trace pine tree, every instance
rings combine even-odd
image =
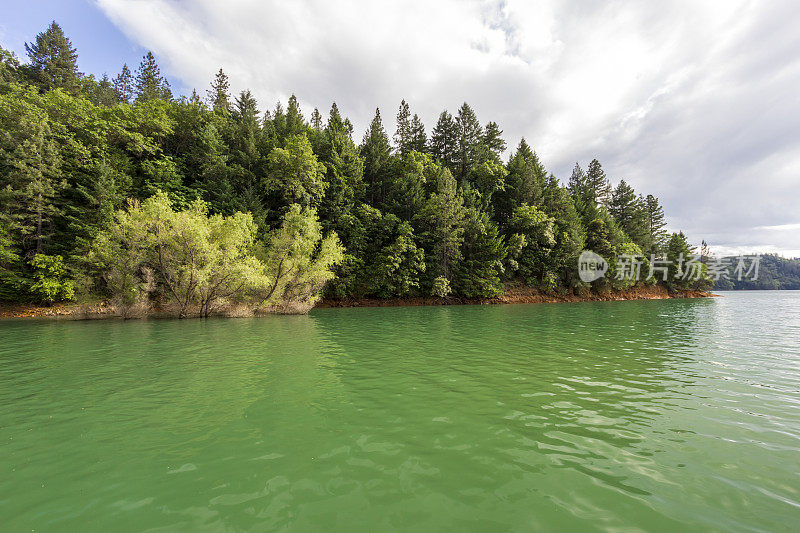
[[[651,254],[659,254],[663,248],[666,238],[667,233],[664,229],[666,225],[664,211],[657,198],[650,194],[648,194],[643,201],[645,217],[645,225],[649,240],[649,245],[646,251]]]
[[[495,193],[495,215],[502,228],[507,223],[516,208],[524,204],[537,207],[541,204],[544,185],[547,174],[537,155],[532,151],[526,141],[522,139],[516,151],[512,156],[507,166],[508,172],[504,179],[505,185],[504,190]]]
[[[54,20],[45,31],[37,35],[33,43],[25,43],[25,48],[29,58],[28,71],[33,82],[45,91],[55,88],[61,88],[69,92],[74,92],[77,88],[79,77],[77,66],[77,52],[58,24]]]
[[[120,74],[113,79],[114,88],[121,102],[130,103],[134,96],[134,79],[127,64],[123,64]]]
[[[587,186],[593,195],[596,203],[602,206],[608,206],[611,196],[611,185],[606,175],[597,159],[593,159],[589,165],[587,170],[586,177]]]
[[[427,137],[424,125],[418,115],[414,113],[411,123],[411,139],[409,147],[411,151],[416,151],[420,153],[425,153],[427,146]]]
[[[397,116],[397,128],[394,137],[394,141],[397,152],[402,156],[404,156],[411,151],[411,146],[412,134],[410,118],[410,111],[408,103],[402,99]]]
[[[323,130],[322,121],[322,116],[318,109],[319,108],[315,108],[312,113],[310,121],[312,129],[318,132]]]
[[[94,91],[92,101],[98,105],[110,107],[120,102],[120,98],[107,74],[104,74],[100,81],[98,81]],[[91,78],[84,78],[84,81],[89,79]]]
[[[390,159],[391,151],[388,137],[382,124],[380,110],[376,108],[375,116],[364,136],[359,152],[364,159],[364,176],[369,188],[368,193],[372,204],[381,202],[385,193],[382,181]]]
[[[471,107],[466,102],[461,105],[455,120],[457,125],[458,145],[456,153],[456,164],[459,180],[463,180],[477,161],[479,157],[483,131],[477,118]]]
[[[643,207],[633,188],[622,180],[613,191],[609,205],[609,211],[624,232],[633,242],[641,247],[647,246],[648,234],[645,222]]]
[[[289,99],[287,108],[286,119],[286,130],[285,134],[287,138],[298,134],[304,132],[307,127],[296,96],[292,94]]]
[[[448,170],[444,169],[436,179],[436,188],[417,217],[419,222],[423,229],[422,235],[426,243],[427,252],[433,261],[429,273],[432,278],[443,278],[449,282],[452,278],[454,271],[462,257],[460,248],[464,238],[464,224],[465,210],[463,206],[463,200],[458,191],[457,182]]]
[[[220,68],[211,84],[211,88],[207,92],[207,97],[212,109],[216,112],[222,113],[226,113],[230,111],[230,85],[228,76],[224,72],[222,68]]]
[[[492,121],[487,124],[484,130],[482,138],[482,143],[485,149],[497,159],[499,160],[506,147],[506,143],[502,138],[502,132],[497,123]]]
[[[434,157],[437,160],[446,167],[451,169],[455,169],[456,154],[458,147],[459,137],[456,123],[451,114],[444,110],[440,115],[430,137],[430,152]]]
[[[162,75],[154,55],[149,50],[141,62],[136,74],[135,82],[136,102],[142,102],[157,99],[170,100],[172,96],[168,82]]]
[[[60,178],[61,157],[47,120],[36,113],[26,109],[19,115],[16,109],[7,109],[0,112],[0,189],[0,210],[10,218],[11,227],[15,229],[19,237],[24,258],[28,259],[37,254],[44,253],[46,245],[50,240],[53,221],[60,213],[56,199],[66,185]]]
[[[584,227],[588,228],[589,224],[600,215],[595,195],[588,182],[587,175],[577,162],[568,181],[568,189],[572,197],[576,210],[580,216]]]

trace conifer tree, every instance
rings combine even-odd
[[[29,58],[28,71],[33,82],[45,91],[55,88],[61,88],[69,92],[77,90],[79,75],[77,67],[77,52],[58,24],[54,20],[45,31],[38,34],[33,43],[25,43],[25,48]]]
[[[449,283],[452,279],[453,273],[462,257],[460,248],[464,237],[464,223],[465,211],[462,198],[459,193],[456,181],[448,170],[444,168],[436,179],[436,188],[417,217],[423,230],[422,234],[427,244],[427,250],[433,260],[429,273],[432,278],[442,278]]]
[[[144,56],[136,73],[135,83],[136,101],[141,102],[157,99],[170,100],[172,96],[168,82],[162,75],[154,55],[150,51]]]
[[[613,191],[609,205],[609,211],[624,232],[633,242],[641,247],[645,247],[647,244],[648,233],[644,217],[643,207],[633,188],[622,180]]]
[[[502,228],[506,224],[516,208],[523,204],[537,207],[541,204],[544,185],[547,175],[546,171],[536,155],[523,138],[519,144],[517,150],[512,156],[507,166],[508,172],[505,178],[505,189],[495,194],[495,215]]]
[[[312,113],[310,121],[311,126],[315,131],[319,132],[323,130],[322,121],[322,116],[318,109],[319,108],[315,108]]]
[[[235,127],[233,142],[234,154],[234,160],[247,170],[252,172],[259,155],[257,148],[257,141],[259,130],[259,112],[257,108],[257,103],[250,90],[245,90],[236,98],[234,107],[231,114]]]
[[[411,151],[416,151],[422,153],[426,152],[427,144],[427,137],[423,123],[417,114],[414,114],[411,123],[411,139],[409,147]]]
[[[134,79],[127,64],[123,64],[120,74],[114,78],[113,82],[115,90],[121,102],[130,103],[134,96]]]
[[[645,226],[649,240],[649,245],[646,251],[651,254],[659,254],[663,247],[666,239],[667,234],[664,228],[666,225],[664,211],[657,198],[649,193],[642,202],[644,210]]]
[[[212,109],[216,112],[226,113],[230,111],[230,85],[228,76],[224,72],[222,68],[220,68],[211,83],[211,88],[207,92],[207,97]]]
[[[23,257],[28,259],[37,254],[45,253],[45,248],[51,237],[54,218],[61,213],[56,200],[65,185],[60,175],[61,159],[48,122],[33,109],[0,109],[0,199],[0,210],[8,217],[10,226],[16,230]]]
[[[586,177],[587,187],[592,194],[596,203],[602,206],[608,206],[611,198],[611,185],[606,175],[597,159],[593,159],[587,168]]]
[[[459,179],[463,180],[476,162],[479,156],[483,132],[479,122],[472,108],[466,102],[461,105],[455,120],[457,127],[458,143],[458,147],[456,151],[456,165]]]
[[[411,125],[409,104],[404,100],[402,100],[399,109],[397,116],[397,128],[394,137],[394,141],[397,152],[402,156],[404,156],[411,151],[412,132]]]
[[[365,134],[359,151],[364,160],[364,177],[369,187],[368,192],[371,202],[380,203],[383,199],[384,193],[382,181],[391,155],[391,149],[388,137],[382,124],[380,110],[376,107],[376,113]]]
[[[459,137],[456,123],[451,114],[444,110],[440,115],[430,137],[430,153],[442,164],[448,168],[455,169],[456,154],[458,147]]]
[[[485,149],[497,159],[499,160],[506,147],[506,143],[502,137],[502,131],[496,122],[491,121],[485,127],[482,138],[482,143]]]
[[[304,132],[306,125],[305,120],[303,116],[296,96],[293,93],[289,98],[286,115],[286,129],[285,134],[287,138],[298,134]]]

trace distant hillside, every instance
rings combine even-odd
[[[800,290],[800,258],[789,259],[781,257],[775,254],[767,254],[761,256],[758,279],[754,281],[744,278],[740,281],[736,279],[726,279],[722,278],[715,283],[714,289],[719,290]],[[731,264],[736,264],[737,257],[729,258]]]

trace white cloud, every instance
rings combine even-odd
[[[574,163],[597,157],[615,181],[624,178],[642,192],[657,195],[665,205],[672,227],[685,230],[695,242],[702,238],[721,247],[753,246],[781,250],[800,250],[800,231],[773,232],[762,227],[796,223],[796,207],[800,198],[800,103],[795,92],[800,83],[800,34],[786,22],[794,17],[794,3],[744,0],[613,3],[511,0],[371,1],[194,0],[96,0],[100,7],[131,39],[157,53],[165,70],[191,88],[205,89],[218,67],[225,68],[235,89],[251,88],[265,109],[295,92],[307,113],[317,105],[324,113],[334,99],[356,125],[358,139],[378,105],[390,131],[399,100],[405,97],[431,128],[442,108],[453,110],[466,99],[484,121],[497,120],[513,146],[524,135],[556,174],[565,179]]]

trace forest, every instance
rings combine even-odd
[[[800,290],[800,258],[791,259],[782,257],[776,254],[765,254],[760,257],[760,265],[757,279],[752,279],[752,276],[748,277],[729,276],[721,277],[714,282],[714,290]],[[722,260],[736,265],[737,257],[727,257]]]
[[[513,285],[526,285],[544,293],[584,293],[627,289],[635,283],[665,284],[670,291],[709,287],[708,279],[692,280],[680,275],[637,281],[614,275],[619,256],[639,256],[664,258],[676,262],[695,253],[683,233],[666,234],[663,208],[655,196],[639,194],[623,180],[613,184],[597,160],[575,168],[564,183],[550,173],[525,139],[509,148],[496,121],[481,122],[466,102],[452,112],[443,110],[430,130],[405,100],[400,103],[393,126],[385,125],[379,109],[359,141],[352,124],[333,103],[325,116],[317,109],[305,117],[295,96],[264,111],[249,90],[232,96],[228,77],[221,68],[206,88],[181,97],[174,95],[153,54],[147,53],[136,68],[124,64],[115,77],[79,73],[77,51],[55,21],[26,46],[27,62],[0,48],[0,300],[19,302],[110,301],[122,316],[141,315],[156,307],[173,309],[179,316],[207,316],[231,305],[303,313],[322,296],[334,299],[434,297],[446,299],[494,298]],[[578,279],[577,256],[586,248],[608,259],[610,274],[589,284]]]

